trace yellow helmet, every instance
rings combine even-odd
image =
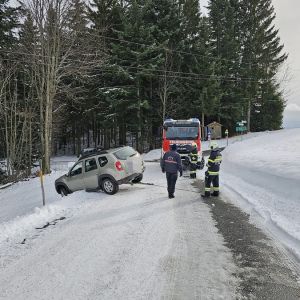
[[[217,149],[218,147],[218,143],[214,141],[212,142],[211,142],[210,146],[211,150]]]

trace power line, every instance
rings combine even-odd
[[[130,44],[147,47],[153,47],[153,46],[158,48],[162,46],[153,44],[151,45],[148,44],[135,42],[123,39],[110,37],[106,36],[102,34],[95,34],[87,31],[85,32],[81,31],[77,31],[77,33],[87,34],[94,37],[102,38],[120,42]],[[207,55],[179,50],[170,49],[170,48],[163,46],[163,50],[170,52],[195,56],[195,57],[208,58],[214,60],[229,61],[227,62],[237,63],[237,61],[235,60],[223,58],[218,56],[219,57],[214,57],[211,55]],[[27,53],[15,52],[17,51],[13,52],[16,53],[33,56],[38,56],[46,58],[51,58],[52,56],[45,55],[39,54]],[[247,60],[242,63],[250,65],[254,66],[259,64],[257,63],[253,63],[253,60]],[[83,53],[80,55],[87,56],[92,56],[96,54],[87,53]],[[1,49],[0,52],[3,52],[12,53],[12,51],[6,51],[3,49]],[[162,48],[159,49],[162,50]]]
[[[208,74],[188,72],[171,71],[167,70],[159,69],[151,69],[143,67],[125,66],[117,66],[121,69],[118,70],[125,70],[134,69],[142,71],[151,72],[155,72],[168,73],[168,75],[158,74],[148,74],[148,76],[153,76],[173,78],[184,79],[212,80],[220,80],[234,82],[242,81],[255,82],[260,83],[267,80],[266,78],[257,79],[251,78],[239,77],[225,76],[212,74]],[[36,61],[35,60],[34,64],[48,66],[52,66],[52,64],[44,62]],[[0,60],[9,61],[19,63],[22,61],[18,60],[9,58],[1,58]],[[74,62],[78,62],[82,63],[82,60],[73,59],[69,58],[64,61]],[[86,66],[76,66],[75,69],[85,69],[89,67],[88,62]],[[19,54],[26,55],[35,56],[35,54],[26,53],[20,52],[15,52]],[[101,72],[109,74],[109,73],[114,74],[114,72],[105,70]],[[184,77],[179,75],[188,75]],[[282,81],[288,81],[287,79]],[[103,67],[102,65],[98,67]],[[103,66],[107,68],[109,67]]]
[[[151,45],[143,43],[134,42],[123,39],[110,37],[106,36],[102,34],[94,34],[90,32],[76,31],[79,33],[87,34],[96,37],[102,37],[102,38],[111,40],[115,41],[119,41],[125,43],[141,46],[148,47],[152,47],[156,45]],[[200,57],[205,58],[209,58],[215,60],[220,60],[236,63],[237,61],[219,57],[214,57],[210,55],[206,55],[195,53],[178,50],[174,50],[167,47],[164,47],[164,50],[175,53],[191,55]],[[251,60],[247,60],[243,63],[248,64],[253,66],[258,64],[257,63],[253,64],[252,62],[254,62]],[[155,47],[159,47],[159,45],[158,45]]]

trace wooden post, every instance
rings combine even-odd
[[[226,129],[225,132],[227,144],[228,147],[228,129]]]
[[[39,174],[41,186],[42,192],[42,196],[43,206],[45,206],[45,194],[43,181],[44,181],[42,168],[41,161],[40,162],[40,169]]]

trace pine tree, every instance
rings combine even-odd
[[[251,130],[279,129],[282,117],[284,106],[284,102],[275,78],[281,64],[286,60],[287,56],[283,51],[283,47],[278,36],[278,30],[275,29],[274,23],[275,15],[271,0],[253,0],[249,1],[243,0],[241,3],[241,20],[243,20],[241,28],[244,33],[242,42],[243,44],[242,63],[241,68],[243,76],[250,77],[248,82],[244,83],[243,89],[246,95],[245,97],[248,101],[247,109],[248,111],[248,122]],[[258,107],[265,109],[256,109]],[[264,110],[268,107],[268,111]]]
[[[211,37],[210,37],[213,49],[212,53],[216,63],[216,71],[220,86],[221,91],[219,95],[220,97],[220,102],[216,115],[223,125],[233,128],[236,121],[240,118],[242,113],[241,92],[240,83],[242,79],[240,77],[240,71],[241,41],[239,5],[239,0],[211,0],[208,7],[209,11],[209,20],[211,28]]]
[[[105,56],[105,61],[101,69],[95,70],[95,80],[92,88],[95,92],[94,101],[99,105],[101,102],[101,109],[97,114],[97,121],[103,129],[104,140],[100,143],[109,148],[111,141],[115,144],[126,144],[126,139],[127,123],[126,116],[126,108],[129,107],[132,81],[130,74],[125,70],[120,67],[120,62],[118,57],[121,34],[124,30],[124,9],[120,1],[96,0],[89,11],[89,17],[92,23],[92,27],[91,34],[96,37],[100,48],[104,48]]]
[[[18,7],[13,7],[9,6],[9,0],[1,0],[0,3],[0,47],[1,49],[10,48],[15,41],[16,43],[16,34],[15,36],[14,31],[19,25],[19,19],[18,19],[20,12],[20,8]]]
[[[123,29],[114,31],[119,37],[111,42],[109,52],[111,58],[109,70],[114,72],[110,83],[118,86],[118,88],[100,91],[106,93],[108,105],[112,111],[110,115],[114,114],[122,125],[120,131],[128,131],[133,133],[135,137],[136,147],[141,150],[145,141],[152,143],[152,132],[162,124],[162,115],[170,113],[173,109],[170,98],[175,86],[173,77],[169,76],[175,68],[177,71],[181,64],[175,51],[181,42],[180,29],[179,8],[177,4],[170,0],[158,1],[141,1],[133,0],[127,2],[127,6],[123,10],[122,23]],[[169,111],[164,111],[163,107],[167,107]]]
[[[219,103],[219,84],[215,77],[216,67],[215,60],[210,59],[213,49],[209,42],[211,30],[210,29],[207,17],[201,17],[198,1],[192,0],[188,0],[183,3],[182,17],[184,30],[185,52],[183,65],[182,70],[188,73],[193,74],[191,79],[183,82],[182,97],[188,105],[183,105],[183,114],[181,117],[185,118],[188,116],[201,117],[202,126],[205,126],[205,115],[207,120],[214,112]]]

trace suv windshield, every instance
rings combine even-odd
[[[125,160],[129,157],[133,156],[137,153],[133,148],[129,147],[125,147],[121,149],[114,153],[114,154],[117,158],[121,160]]]
[[[175,139],[183,140],[181,139],[193,140],[198,138],[198,127],[167,127],[166,130],[166,138],[168,139],[172,139],[177,140]]]

